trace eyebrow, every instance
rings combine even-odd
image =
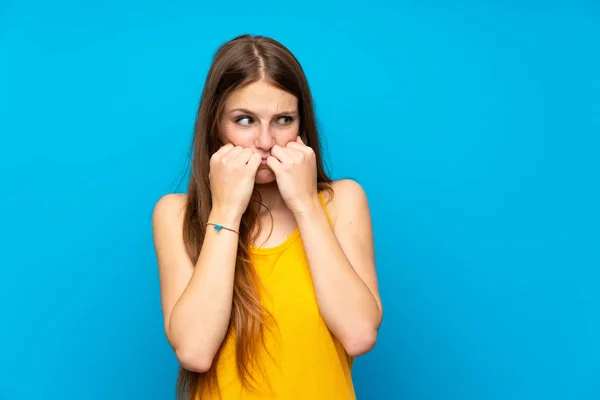
[[[254,114],[253,112],[247,109],[241,108],[237,108],[230,110],[230,112],[228,113],[241,112],[247,114]],[[278,115],[282,115],[297,114],[297,111],[291,110],[285,110],[275,114]]]

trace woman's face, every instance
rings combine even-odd
[[[252,149],[264,158],[269,157],[272,146],[276,144],[283,147],[288,143],[296,140],[299,133],[298,99],[294,96],[264,81],[260,80],[237,90],[229,98],[226,103],[221,122],[221,133],[224,144],[230,143],[234,145]],[[274,173],[263,163],[256,173],[255,183],[260,184],[272,183],[275,179]]]

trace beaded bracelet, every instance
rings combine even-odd
[[[236,233],[239,235],[240,233],[237,231],[223,226],[218,224],[212,223],[211,224],[210,222],[206,224],[207,226],[210,225],[214,226],[214,228],[217,232],[223,229]]]

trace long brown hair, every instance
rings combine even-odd
[[[329,189],[331,180],[325,172],[312,98],[307,80],[300,64],[293,54],[279,42],[263,36],[241,35],[223,44],[215,54],[203,90],[196,118],[192,143],[191,172],[189,182],[183,236],[189,255],[194,263],[197,261],[206,230],[206,224],[212,205],[209,178],[209,162],[211,155],[222,146],[219,123],[228,97],[236,90],[248,84],[263,79],[297,97],[301,136],[305,144],[313,148],[316,156],[317,172],[317,183],[319,190]],[[262,305],[258,290],[259,280],[250,262],[249,244],[253,243],[259,228],[258,207],[248,207],[242,218],[235,270],[232,311],[227,335],[235,333],[237,370],[243,385],[250,388],[254,386],[250,367],[256,360],[259,343],[264,343],[263,331],[265,320],[268,316]],[[188,400],[218,389],[215,369],[220,353],[219,349],[210,369],[204,373],[193,372],[180,368],[177,384],[177,400]],[[251,201],[260,204],[260,197],[255,188]]]

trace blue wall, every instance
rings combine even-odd
[[[0,236],[1,242],[0,399],[172,399],[177,365],[163,334],[150,218],[153,205],[162,194],[174,190],[184,169],[194,114],[212,54],[222,42],[245,31],[272,36],[284,42],[302,61],[314,90],[334,177],[355,177],[367,188],[373,209],[379,274],[386,313],[377,348],[356,363],[355,382],[359,399],[447,400],[600,399],[600,195],[599,191],[600,109],[600,7],[590,2],[453,3],[415,2],[393,5],[374,0],[353,8],[345,3],[232,2],[209,5],[188,1],[172,5],[143,2],[53,2],[5,0],[0,6]]]

